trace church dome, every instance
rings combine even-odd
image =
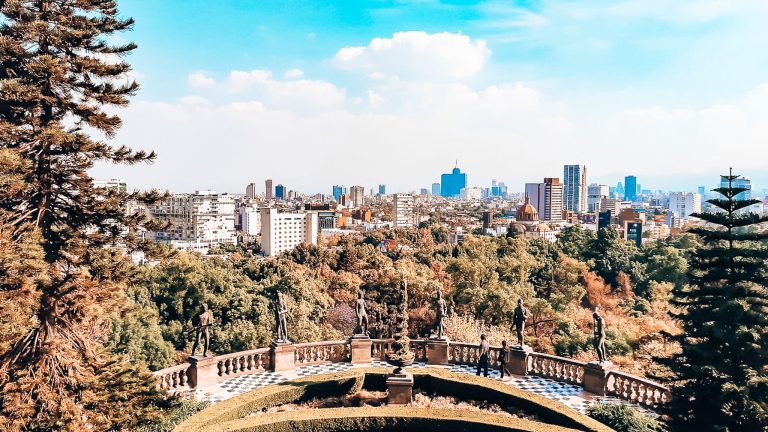
[[[540,232],[546,232],[551,231],[551,229],[548,224],[542,223],[540,224],[539,224],[535,227],[535,231]]]
[[[517,234],[522,234],[526,233],[527,229],[526,229],[525,225],[518,223],[512,223],[509,228],[512,233]]]
[[[535,207],[531,205],[527,196],[526,196],[524,204],[517,209],[516,216],[516,220],[520,222],[531,222],[539,220],[539,216],[537,211]]]

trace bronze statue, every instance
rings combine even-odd
[[[277,342],[282,343],[290,343],[288,336],[287,320],[286,317],[288,311],[285,303],[283,293],[278,291],[277,296],[275,304],[275,318],[277,326]]]
[[[607,360],[605,341],[606,337],[604,325],[604,320],[599,313],[598,307],[595,307],[593,315],[594,329],[594,346],[598,356],[598,360],[601,364]]]
[[[194,357],[202,338],[203,344],[203,357],[207,357],[207,353],[210,345],[210,337],[209,328],[212,326],[214,318],[212,312],[208,309],[208,305],[204,303],[202,306],[202,312],[198,317],[198,325],[196,329],[196,339],[193,345],[191,355]]]
[[[524,307],[522,297],[518,298],[517,306],[514,310],[513,317],[513,321],[516,332],[517,337],[518,345],[522,346],[524,345],[525,325],[529,315],[528,309]]]
[[[441,290],[439,285],[436,290],[437,297],[435,302],[436,316],[436,335],[437,339],[443,339],[445,330],[444,323],[444,318],[447,314],[447,308],[445,300],[443,298]]]
[[[358,293],[358,299],[356,300],[356,304],[355,311],[357,319],[357,323],[356,334],[364,335],[368,336],[367,326],[368,328],[369,321],[366,309],[364,297],[364,291],[360,290]]]

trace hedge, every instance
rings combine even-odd
[[[364,421],[372,424],[357,430],[374,429],[376,421],[384,423],[390,422],[389,428],[396,427],[410,428],[412,424],[428,424],[445,423],[449,430],[454,430],[448,423],[455,425],[464,424],[457,430],[465,430],[466,422],[456,415],[444,418],[440,415],[428,414],[446,411],[468,416],[468,410],[427,410],[409,407],[366,407],[357,420],[345,420],[348,415],[339,415],[337,420],[332,420],[335,410],[349,410],[353,408],[319,409],[276,414],[287,415],[280,425],[267,423],[264,419],[273,418],[273,414],[265,413],[244,418],[250,414],[274,406],[295,402],[301,402],[315,398],[337,397],[370,385],[377,388],[390,370],[385,368],[354,368],[344,372],[311,376],[261,388],[232,398],[212,406],[191,417],[176,428],[176,432],[202,432],[226,430],[216,426],[226,422],[231,427],[230,422],[237,420],[237,424],[253,426],[242,430],[279,430],[294,418],[299,428],[301,424],[314,425],[308,430],[354,430],[343,426],[349,422]],[[541,425],[551,428],[555,425],[580,431],[601,432],[612,431],[608,427],[556,401],[518,389],[495,380],[450,372],[444,369],[423,368],[408,370],[414,375],[415,389],[420,389],[444,396],[453,396],[463,400],[488,401],[504,407],[519,409],[547,423],[519,420],[531,425]],[[507,417],[483,413],[481,417],[486,418],[495,426],[489,429],[474,429],[479,430],[554,430],[550,429],[519,429],[522,423],[516,422],[511,426],[503,426],[499,419],[511,419]],[[395,413],[387,418],[377,415],[383,411]],[[322,428],[318,428],[320,418],[326,418]],[[383,417],[379,420],[374,421],[373,417]]]

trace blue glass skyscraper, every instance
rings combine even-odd
[[[281,199],[285,199],[286,197],[286,188],[282,184],[278,184],[275,188],[275,194],[276,198]]]
[[[637,180],[635,176],[626,176],[625,178],[624,187],[625,191],[624,196],[624,200],[631,201],[635,201],[637,198]]]
[[[451,173],[442,174],[441,179],[441,196],[446,197],[459,197],[460,195],[461,189],[466,188],[467,182],[467,177],[466,173],[461,173],[460,169],[456,166]]]
[[[333,194],[334,200],[338,202],[340,199],[341,195],[345,194],[347,193],[347,189],[345,186],[341,185],[334,185],[333,188]]]

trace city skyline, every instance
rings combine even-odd
[[[768,138],[768,127],[760,120],[768,116],[768,80],[765,56],[754,55],[764,37],[768,6],[752,2],[679,1],[673,7],[657,1],[622,0],[607,7],[596,2],[541,1],[510,6],[500,2],[420,2],[409,4],[390,2],[331,4],[304,2],[291,5],[190,1],[121,3],[122,13],[137,19],[134,31],[120,36],[139,44],[137,52],[129,58],[142,89],[129,108],[120,111],[125,123],[114,143],[158,151],[156,164],[129,168],[100,165],[92,170],[94,178],[122,178],[134,186],[181,190],[209,188],[234,192],[253,179],[274,178],[299,190],[325,190],[316,183],[389,184],[393,191],[425,188],[457,158],[465,172],[473,173],[472,184],[485,185],[495,178],[516,186],[543,176],[558,176],[565,162],[589,165],[591,181],[613,184],[629,172],[654,182],[647,185],[685,191],[710,184],[730,166],[752,178],[757,187],[768,183],[763,144]],[[732,144],[743,150],[723,161],[711,156]]]

